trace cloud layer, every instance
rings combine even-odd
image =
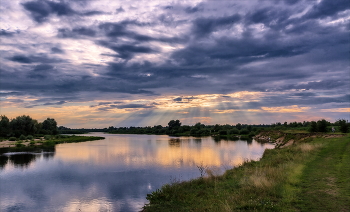
[[[71,126],[89,119],[102,127],[104,119],[110,125],[125,124],[155,124],[155,117],[176,118],[185,113],[190,125],[193,121],[224,122],[269,122],[298,120],[304,117],[309,119],[323,117],[333,121],[339,118],[349,118],[350,89],[349,58],[350,3],[344,0],[334,1],[329,0],[315,1],[292,0],[260,1],[135,1],[129,2],[119,1],[13,1],[5,0],[0,6],[2,28],[0,32],[1,46],[0,62],[2,114],[14,116],[20,113],[38,114],[41,109],[47,111],[45,115],[54,116]],[[64,111],[71,107],[83,107],[87,108],[80,114],[71,114],[69,121],[56,111]],[[256,95],[254,99],[231,97],[243,93]],[[296,113],[281,108],[305,108]],[[178,108],[177,105],[191,105],[187,111],[182,111],[186,106]],[[222,114],[232,116],[228,120]],[[192,104],[200,99],[201,104]],[[288,116],[280,111],[289,111]],[[271,111],[264,108],[278,108]],[[93,116],[106,119],[88,118]]]

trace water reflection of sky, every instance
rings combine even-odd
[[[244,141],[223,141],[215,142],[211,137],[199,138],[173,138],[166,136],[142,135],[106,135],[106,140],[78,143],[57,145],[54,153],[30,154],[14,154],[0,156],[0,211],[80,211],[129,211],[138,211],[147,202],[145,198],[147,194],[159,188],[164,184],[179,180],[186,180],[200,176],[197,165],[228,168],[238,165],[246,158],[257,159],[262,155],[264,149],[274,147],[269,144],[260,144],[254,141],[248,143]]]

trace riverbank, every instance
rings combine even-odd
[[[1,153],[11,151],[32,151],[36,149],[53,147],[57,144],[66,143],[75,143],[89,141],[106,139],[104,137],[92,136],[80,136],[70,135],[72,136],[64,135],[58,135],[56,136],[41,137],[36,139],[31,140],[27,140],[21,141],[22,140],[13,141],[5,140],[0,142],[0,151]]]
[[[279,142],[279,148],[265,151],[263,157],[259,162],[247,161],[239,167],[229,170],[222,176],[214,176],[211,170],[206,169],[207,176],[187,182],[179,182],[168,185],[146,196],[150,203],[144,207],[143,211],[244,211],[350,211],[350,183],[348,179],[350,172],[350,134],[328,136],[330,134],[306,135],[290,135],[293,141],[289,142],[284,140]],[[274,137],[274,134],[266,134],[267,138]]]

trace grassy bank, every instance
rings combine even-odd
[[[87,141],[100,140],[104,139],[104,137],[90,136],[77,136],[73,135],[71,136],[63,135],[60,135],[56,136],[45,136],[46,139],[42,138],[39,141],[38,139],[29,141],[16,141],[14,142],[10,145],[0,148],[0,153],[10,152],[10,151],[14,152],[29,151],[35,151],[44,149],[45,150],[49,150],[55,146],[56,144],[67,143],[74,143],[83,142]]]
[[[306,140],[281,149],[266,150],[262,159],[258,162],[246,162],[242,166],[228,171],[222,176],[214,176],[209,169],[206,177],[165,186],[147,196],[150,203],[144,207],[144,211],[260,211],[349,211],[350,189],[348,176],[350,176],[350,137],[348,136],[337,138],[315,138]]]

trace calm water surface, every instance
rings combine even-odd
[[[40,153],[4,154],[0,156],[0,211],[73,211],[121,211],[125,212],[132,211],[139,211],[147,201],[145,197],[149,193],[160,188],[163,184],[178,181],[183,181],[200,177],[200,172],[197,166],[208,166],[218,175],[225,170],[241,164],[245,159],[259,159],[266,148],[273,148],[273,144],[261,144],[255,141],[228,141],[222,140],[216,141],[209,137],[196,138],[192,137],[171,137],[164,135],[116,135],[93,133],[97,136],[105,136],[105,140],[78,143],[62,144],[56,145],[55,151]]]

